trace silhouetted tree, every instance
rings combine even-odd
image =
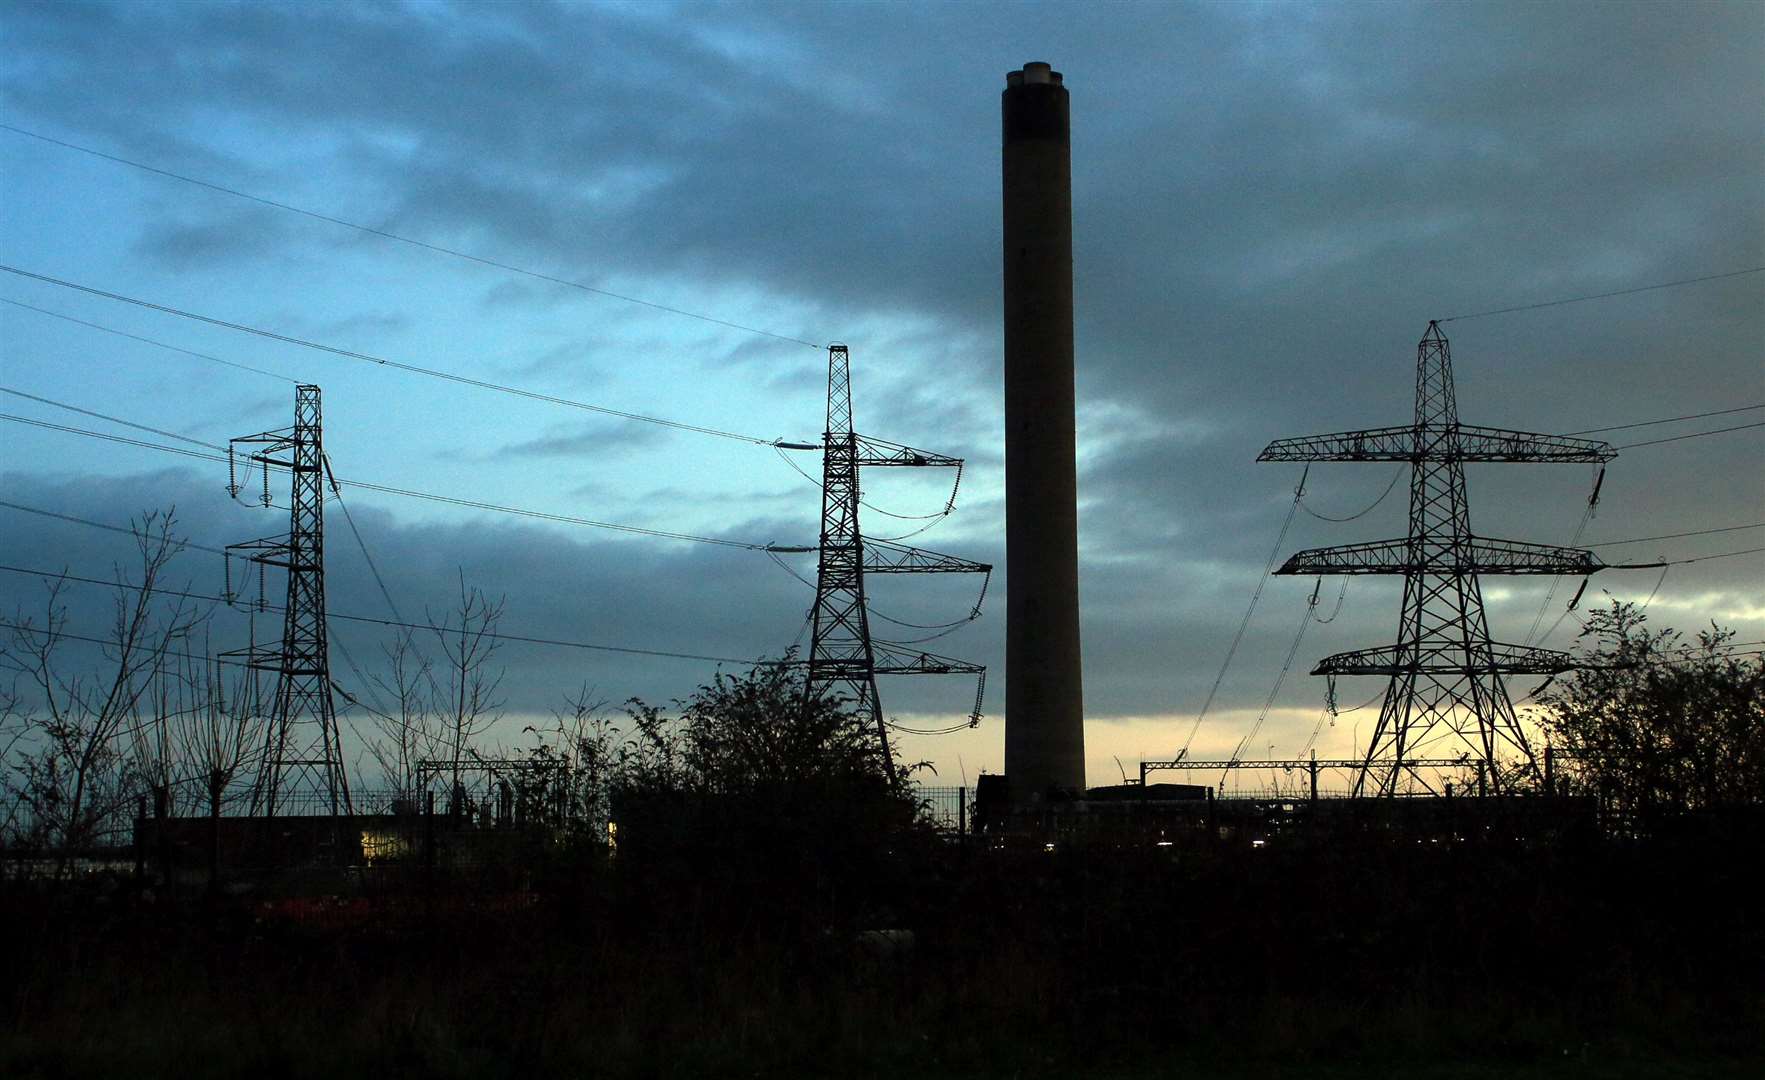
[[[459,578],[459,599],[457,607],[436,624],[435,635],[444,657],[439,679],[441,696],[437,703],[448,729],[448,759],[451,764],[451,784],[456,794],[460,789],[460,765],[470,754],[473,739],[500,718],[503,701],[500,695],[504,671],[489,666],[500,644],[495,632],[505,609],[505,599],[490,600],[480,589],[466,584],[462,571]]]
[[[1765,804],[1765,662],[1731,649],[1734,633],[1713,625],[1688,645],[1672,630],[1648,631],[1644,613],[1634,604],[1616,601],[1607,609],[1591,613],[1583,631],[1589,665],[1541,696],[1540,724],[1569,759],[1564,774],[1571,788],[1599,795],[1618,808],[1632,810],[1688,810]]]
[[[101,825],[124,807],[139,788],[140,773],[119,743],[131,724],[152,723],[138,716],[138,707],[170,655],[207,616],[185,598],[160,595],[161,579],[184,542],[173,534],[175,519],[170,511],[146,513],[133,527],[138,553],[138,583],[118,567],[114,609],[101,663],[87,664],[65,660],[61,648],[70,641],[62,578],[49,584],[41,619],[18,613],[8,638],[0,642],[0,666],[11,671],[29,688],[18,700],[28,734],[20,743],[29,747],[8,762],[7,786],[29,808],[38,842],[66,850],[92,844]]]
[[[230,799],[250,799],[250,787],[237,782],[253,773],[262,759],[269,723],[256,670],[243,669],[229,682],[219,662],[207,661],[185,672],[184,678],[193,700],[189,707],[178,711],[171,725],[171,740],[187,780],[201,793],[209,819],[208,854],[209,889],[219,888],[220,821],[224,804]]]
[[[906,785],[914,765],[886,766],[869,722],[838,698],[806,693],[804,669],[788,662],[757,665],[745,674],[720,673],[669,712],[633,699],[627,706],[631,724],[612,767],[611,812],[619,827],[621,862],[634,858],[658,877],[645,887],[676,897],[702,921],[784,929],[821,925],[888,907],[908,876],[900,857],[915,836],[923,808]]]

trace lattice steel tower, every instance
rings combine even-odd
[[[876,679],[879,674],[976,674],[977,696],[970,723],[979,720],[985,667],[872,638],[865,589],[866,573],[984,573],[990,578],[991,566],[885,541],[865,540],[859,525],[862,467],[953,467],[959,471],[944,513],[953,508],[963,460],[854,433],[848,347],[830,345],[826,421],[823,442],[822,506],[818,566],[807,677],[808,693],[841,693],[859,715],[869,717],[876,730],[883,762],[892,771],[893,762]],[[781,443],[782,449],[816,449],[812,445]]]
[[[1414,424],[1281,440],[1267,446],[1257,461],[1409,461],[1412,467],[1407,538],[1301,551],[1275,572],[1281,574],[1390,574],[1404,577],[1402,614],[1395,645],[1335,654],[1317,663],[1313,675],[1381,675],[1391,680],[1381,713],[1354,783],[1355,795],[1433,788],[1412,766],[1416,758],[1444,758],[1449,748],[1466,750],[1466,764],[1477,766],[1498,793],[1538,778],[1538,761],[1517,719],[1504,676],[1556,674],[1576,666],[1567,653],[1491,641],[1479,584],[1480,574],[1591,574],[1605,565],[1585,550],[1477,537],[1471,531],[1464,468],[1466,462],[1608,462],[1617,452],[1605,442],[1460,424],[1458,418],[1448,341],[1432,321],[1418,346]]]
[[[349,815],[351,807],[329,676],[323,550],[324,460],[319,386],[297,386],[294,424],[288,428],[232,439],[229,448],[247,446],[246,461],[264,469],[263,505],[270,506],[269,469],[287,469],[291,478],[289,534],[230,545],[227,550],[244,554],[252,563],[286,570],[285,632],[279,647],[257,646],[241,651],[251,667],[277,673],[274,705],[253,802],[253,812],[273,817],[291,795],[303,802],[318,798],[332,815]],[[235,496],[240,489],[236,475],[229,486]]]

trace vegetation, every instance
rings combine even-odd
[[[1591,645],[1585,656],[1588,665],[1541,697],[1543,727],[1569,761],[1564,773],[1570,790],[1599,796],[1608,806],[1624,811],[1647,814],[1765,806],[1765,659],[1733,650],[1734,632],[1713,625],[1687,644],[1675,630],[1648,630],[1644,613],[1634,604],[1614,601],[1609,608],[1591,613],[1582,635]]]
[[[174,516],[149,512],[133,526],[139,556],[135,579],[118,569],[112,624],[104,641],[107,664],[95,670],[63,659],[62,652],[70,643],[61,579],[50,583],[40,613],[16,612],[0,645],[0,669],[12,677],[5,710],[15,726],[0,782],[13,805],[7,821],[15,835],[40,846],[69,850],[92,846],[104,824],[146,787],[164,800],[169,792],[163,741],[141,738],[141,713],[154,704],[151,694],[169,661],[206,617],[187,600],[176,595],[163,604],[159,590],[170,563],[184,545],[174,534]]]

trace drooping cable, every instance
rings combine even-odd
[[[899,537],[871,537],[873,539],[899,540],[919,535],[953,513],[961,480],[963,467],[959,465],[950,492],[943,509],[932,513],[917,515],[900,514],[880,508],[860,498],[859,505],[883,516],[906,521],[928,521],[925,525]],[[781,460],[807,482],[819,490],[823,487],[822,482],[791,460],[785,448],[776,441],[770,444]]]
[[[1301,503],[1301,508],[1309,515],[1320,520],[1338,523],[1350,522],[1365,516],[1381,504],[1392,492],[1407,466],[1400,465],[1385,489],[1373,502],[1359,512],[1343,517],[1333,516],[1319,513]]]
[[[1222,787],[1231,770],[1242,757],[1243,751],[1252,745],[1262,729],[1283,686],[1308,629],[1314,621],[1315,610],[1318,604],[1322,579],[1318,578],[1308,599],[1297,630],[1280,670],[1255,722],[1248,733],[1241,739],[1222,772],[1220,783]]]
[[[1220,668],[1177,756],[1179,760],[1186,755],[1210,709],[1240,645],[1282,549],[1285,538],[1298,511],[1309,472],[1308,464],[1303,471],[1286,517],[1259,578],[1245,613],[1239,625]]]

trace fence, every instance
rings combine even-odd
[[[966,835],[972,831],[975,791],[974,787],[916,785],[914,794],[921,804],[925,818],[940,832],[957,835]]]

